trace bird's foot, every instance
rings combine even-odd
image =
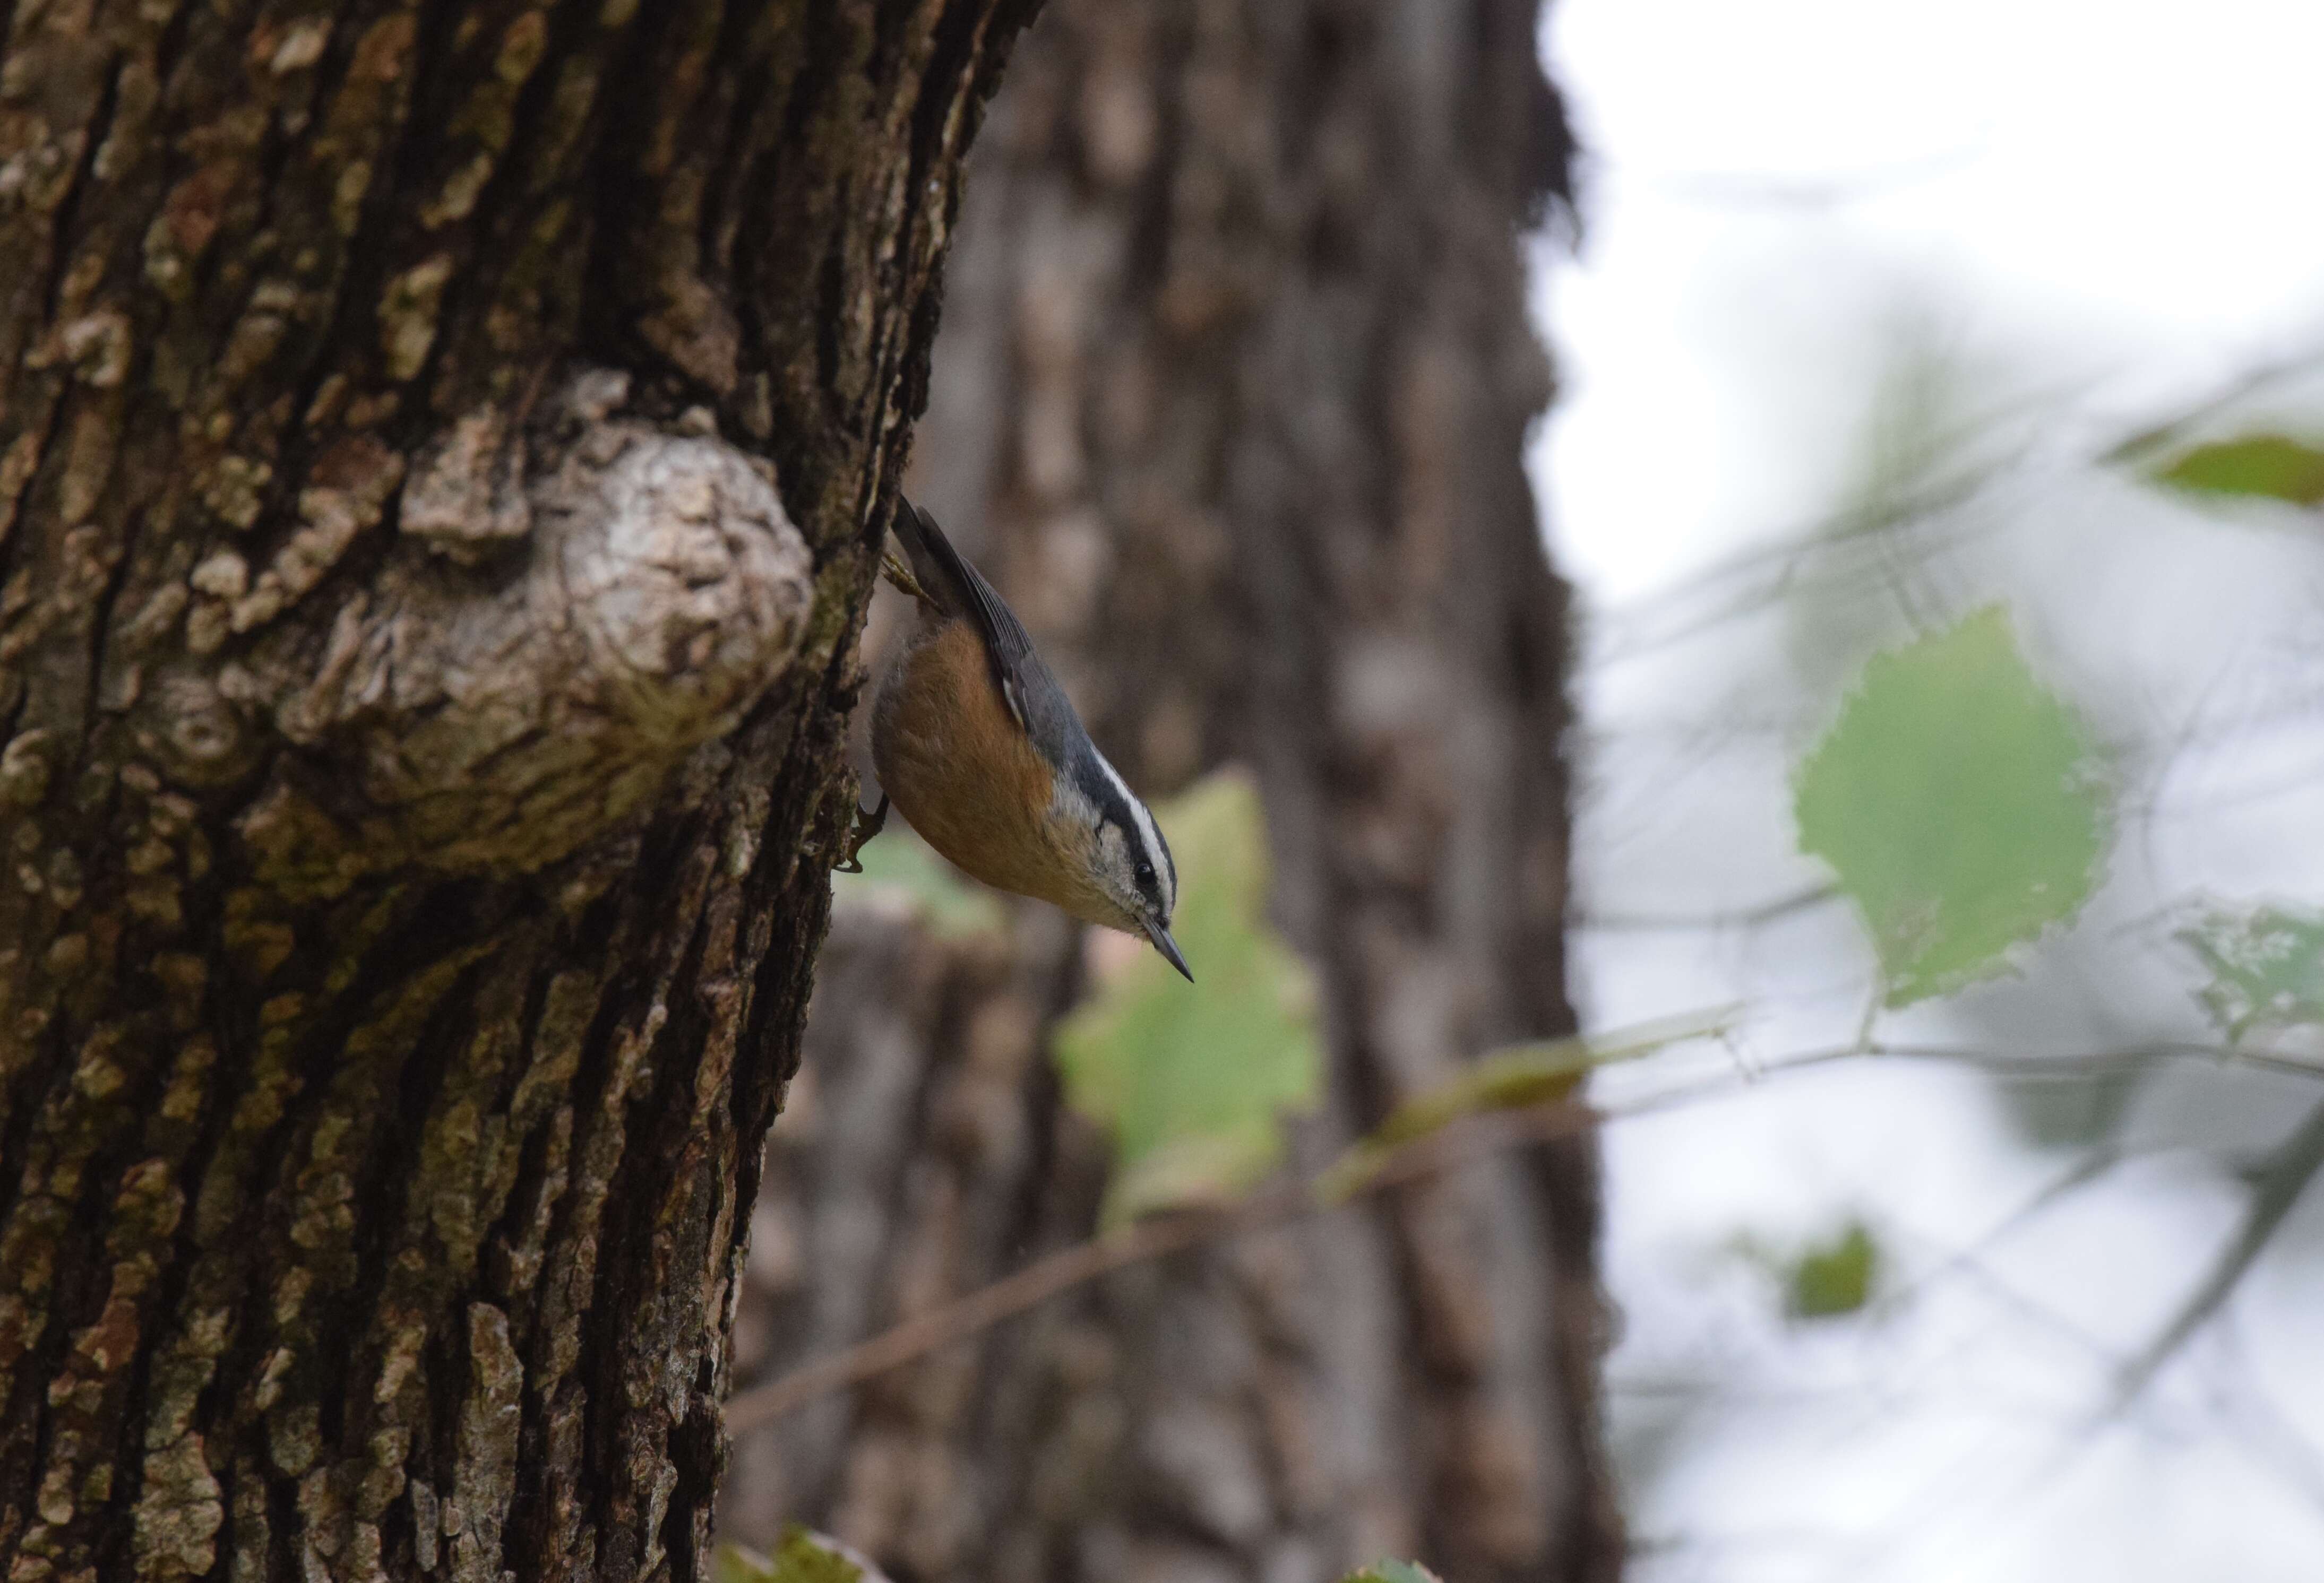
[[[936,606],[939,603],[923,586],[906,565],[893,551],[883,551],[881,570],[892,585],[924,605]]]
[[[853,821],[842,854],[834,867],[835,872],[862,873],[862,868],[859,855],[862,849],[882,831],[890,805],[890,798],[883,793],[876,807],[867,812],[859,805],[855,810]]]

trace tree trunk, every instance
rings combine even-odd
[[[1562,977],[1567,849],[1565,592],[1545,566],[1521,455],[1550,375],[1526,325],[1518,230],[1564,189],[1566,132],[1535,59],[1535,0],[1056,0],[1022,45],[973,168],[913,491],[1000,582],[1132,784],[1158,794],[1229,759],[1255,768],[1269,816],[1280,923],[1320,971],[1333,1056],[1329,1101],[1297,1140],[1308,1167],[1484,1049],[1572,1027]],[[1125,1273],[739,1441],[726,1519],[748,1537],[790,1515],[818,1523],[917,1579],[1309,1583],[1388,1552],[1418,1555],[1455,1582],[1617,1577],[1620,1529],[1597,1437],[1597,1189],[1593,1150],[1572,1143],[1462,1171],[1354,1211]],[[1063,1107],[1038,1058],[1044,1024],[1073,998],[1078,956],[1038,914],[1010,945],[949,939],[872,916],[842,917],[807,1039],[815,1101],[777,1127],[743,1349],[769,1376],[1089,1234],[1103,1182],[1104,1145]]]
[[[842,750],[873,547],[918,408],[961,158],[1028,0],[368,1],[310,8],[256,0],[19,0],[0,11],[0,1573],[14,1583],[64,1578],[702,1577],[735,1281],[764,1132],[788,1078],[853,784]]]

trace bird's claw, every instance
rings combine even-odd
[[[939,602],[920,584],[908,567],[894,552],[883,550],[881,571],[893,586],[922,604],[936,606]]]
[[[852,874],[863,872],[859,855],[862,849],[882,831],[890,805],[890,798],[883,793],[876,807],[867,812],[859,805],[855,810],[853,821],[842,854],[834,867],[835,871]]]

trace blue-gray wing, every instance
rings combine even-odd
[[[901,499],[894,527],[919,580],[949,612],[971,621],[978,630],[1004,702],[1022,729],[1034,730],[1028,708],[1046,713],[1043,704],[1060,695],[1020,621],[979,572],[953,548],[927,511]]]

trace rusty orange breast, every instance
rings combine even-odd
[[[965,621],[921,616],[922,626],[884,677],[875,705],[872,747],[882,789],[923,839],[962,870],[995,888],[1049,901],[1091,921],[1110,922],[1111,907],[1088,877],[1090,832],[1060,828],[1051,817],[1053,774],[1021,733],[1001,696],[978,636]]]

